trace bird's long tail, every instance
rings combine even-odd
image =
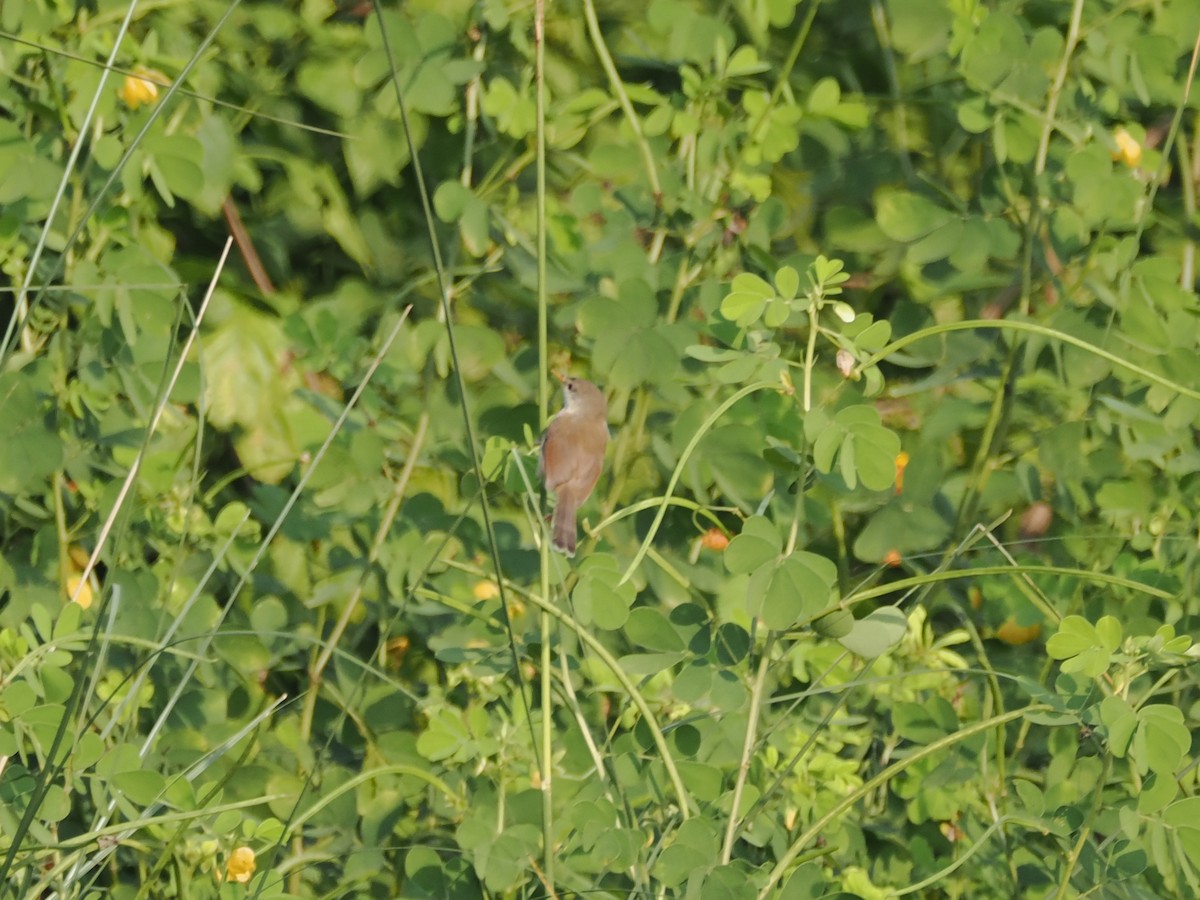
[[[568,557],[573,557],[576,549],[577,535],[576,517],[577,505],[572,499],[560,494],[552,519],[552,543],[554,548]]]

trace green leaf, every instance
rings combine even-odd
[[[928,552],[943,545],[952,530],[952,523],[928,505],[901,503],[902,498],[898,498],[869,518],[852,545],[854,555],[862,560],[881,564],[893,550],[905,556]]]
[[[683,702],[691,704],[697,704],[708,695],[711,688],[715,672],[714,668],[707,660],[696,659],[684,667],[676,677],[673,686],[673,694]]]
[[[885,490],[893,485],[895,478],[896,457],[900,450],[900,439],[895,433],[881,425],[879,413],[871,406],[855,405],[839,410],[831,420],[809,416],[805,424],[805,430],[810,439],[815,435],[813,450],[814,463],[820,472],[832,472],[835,459],[840,461],[839,470],[848,487],[852,489],[860,482],[869,490]]]
[[[994,87],[1007,75],[1016,61],[1022,59],[1028,51],[1028,37],[1015,16],[1008,12],[995,10],[988,14],[973,37],[967,41],[963,50],[961,65],[964,77],[986,88]]]
[[[714,640],[717,661],[720,665],[729,666],[734,666],[740,663],[748,656],[751,645],[750,634],[740,625],[728,622],[720,625]]]
[[[1163,704],[1155,704],[1144,707],[1137,712],[1138,726],[1129,754],[1138,764],[1140,772],[1152,771],[1164,777],[1173,776],[1187,757],[1191,746],[1191,732],[1185,723],[1183,711],[1176,707]]]
[[[740,351],[704,345],[693,345],[685,348],[685,354],[690,358],[706,362],[719,362],[724,363],[745,358],[746,354]]]
[[[49,397],[39,394],[38,388],[48,389],[48,385],[41,384],[40,369],[0,373],[0,421],[6,423],[4,440],[0,441],[0,492],[17,495],[43,482],[62,465],[64,446],[53,425],[54,418]]]
[[[753,46],[743,45],[736,48],[727,61],[725,68],[725,75],[730,78],[743,77],[770,71],[771,66],[759,60],[757,52]]]
[[[731,541],[724,554],[725,563],[728,570],[734,574],[749,572],[756,569],[764,563],[777,557],[782,548],[782,540],[775,526],[763,516],[753,516],[744,523],[742,532]]]
[[[741,327],[746,327],[757,321],[762,315],[772,295],[765,296],[753,291],[740,291],[735,289],[724,298],[720,307],[721,314],[727,319],[734,321]]]
[[[135,771],[128,771],[116,774],[112,778],[113,787],[131,801],[136,804],[143,806],[149,805],[159,798],[166,785],[166,780],[159,772],[146,769],[142,769]]]
[[[775,273],[775,289],[779,297],[788,300],[794,299],[799,291],[800,279],[798,272],[791,266],[783,266]]]
[[[830,77],[824,77],[814,85],[807,98],[807,107],[810,112],[820,115],[829,115],[838,105],[841,98],[840,87],[835,79]]]
[[[853,614],[848,610],[840,609],[819,618],[813,622],[813,631],[821,636],[836,639],[846,636],[853,630],[855,620]]]
[[[667,619],[658,609],[651,607],[639,607],[632,610],[624,626],[625,634],[634,645],[642,649],[665,651],[679,651],[684,649],[684,642],[678,633]]]
[[[760,615],[768,629],[782,630],[792,627],[802,618],[814,614],[837,600],[834,586],[837,576],[836,565],[828,559],[806,551],[798,551],[774,564],[764,565],[754,576],[747,604],[750,615]]]
[[[954,22],[954,14],[950,5],[932,4],[919,0],[889,0],[887,6],[890,29],[889,34],[896,51],[907,56],[910,62],[921,62],[942,53],[952,38]]]
[[[676,763],[681,777],[690,794],[703,803],[712,803],[720,796],[723,780],[723,770],[715,766],[689,760],[680,760]]]
[[[432,761],[438,761],[458,756],[468,751],[473,743],[471,736],[463,717],[459,711],[444,707],[433,710],[425,727],[416,741],[416,750],[425,758]]]
[[[940,697],[932,697],[925,703],[897,702],[892,711],[892,720],[897,734],[906,740],[921,744],[930,744],[955,732],[959,726],[958,718],[953,708],[948,701]]]
[[[917,265],[924,265],[942,260],[954,255],[966,237],[961,222],[948,222],[910,244],[906,256],[908,261]]]
[[[620,584],[622,574],[615,558],[610,555],[597,553],[592,555],[581,564],[579,570],[579,579],[572,593],[576,611],[581,621],[608,630],[620,628],[626,623],[636,594],[636,587],[631,583]]]
[[[916,241],[954,222],[958,217],[922,196],[904,191],[885,191],[876,200],[876,220],[885,235],[895,241],[906,243]]]
[[[1096,633],[1103,647],[1109,651],[1116,651],[1121,644],[1122,636],[1122,627],[1118,619],[1112,616],[1105,616],[1100,618],[1096,624]]]
[[[681,348],[673,343],[682,335],[657,321],[657,301],[649,284],[640,277],[629,277],[620,282],[617,298],[597,297],[584,304],[579,315],[580,330],[586,335],[595,339],[592,362],[597,371],[609,372],[608,385],[621,390],[631,390],[645,383],[655,384],[670,380],[678,368]]]
[[[852,337],[856,348],[863,351],[872,353],[881,349],[890,341],[892,332],[891,322],[885,320],[879,320],[873,322],[853,335],[847,328],[847,336]],[[859,320],[870,322],[869,317],[862,316]]]
[[[622,656],[619,661],[623,671],[636,678],[642,678],[657,675],[669,669],[678,663],[684,654],[677,652],[672,653],[660,652],[658,653],[633,653]]]
[[[234,181],[239,146],[231,125],[224,117],[210,114],[203,119],[196,131],[196,137],[201,149],[202,189],[190,199],[208,216],[216,216],[229,194]]]
[[[1080,672],[1091,677],[1099,677],[1110,665],[1112,649],[1108,645],[1115,635],[1119,644],[1120,634],[1119,624],[1114,621],[1105,625],[1106,634],[1103,639],[1098,628],[1080,616],[1072,615],[1064,618],[1057,632],[1047,642],[1047,652],[1051,658],[1063,660],[1063,672]]]
[[[434,192],[433,199],[434,210],[440,220],[444,222],[455,222],[461,217],[468,203],[473,197],[472,192],[458,180],[449,180],[441,183]]]
[[[376,116],[353,117],[348,126],[350,139],[343,143],[343,156],[357,197],[369,197],[383,185],[399,185],[403,171],[410,162],[408,143],[401,123]],[[413,117],[413,142],[419,150],[425,143],[428,128],[423,117]]]
[[[1057,632],[1047,642],[1047,653],[1054,659],[1067,659],[1098,644],[1100,640],[1099,635],[1094,626],[1081,616],[1071,615],[1063,618]]]
[[[850,633],[838,639],[840,644],[848,650],[866,659],[873,659],[883,655],[898,644],[903,638],[907,630],[907,619],[901,611],[894,607],[890,606],[876,609],[862,619],[855,621]]]
[[[295,75],[297,87],[307,99],[321,107],[349,120],[354,118],[362,102],[362,92],[353,73],[357,60],[350,55],[339,54],[326,57],[305,55]]]
[[[693,817],[682,823],[676,831],[672,843],[662,851],[653,868],[653,874],[664,884],[671,887],[681,885],[695,872],[704,870],[718,861],[719,853],[718,837],[715,824],[702,817]]]
[[[1103,698],[1099,708],[1101,723],[1105,726],[1109,749],[1117,758],[1124,758],[1138,724],[1138,719],[1129,703],[1122,697],[1113,695]]]
[[[1174,830],[1175,837],[1193,867],[1200,866],[1200,797],[1188,797],[1171,804],[1163,811],[1162,818],[1163,824]]]

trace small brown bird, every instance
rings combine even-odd
[[[608,438],[607,405],[603,394],[596,385],[583,379],[554,373],[563,385],[564,407],[550,422],[541,442],[541,470],[546,488],[556,494],[557,501],[552,520],[552,545],[568,557],[574,556],[577,539],[576,513],[592,491],[601,473]]]

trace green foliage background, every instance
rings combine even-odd
[[[693,896],[1169,897],[1200,893],[1200,802],[1196,787],[1200,350],[1196,292],[1197,101],[1191,92],[1200,4],[941,0],[568,2],[541,4],[201,2],[182,4],[8,0],[0,7],[0,252],[6,329],[0,347],[0,890],[10,897],[392,897]],[[574,563],[544,552],[533,443],[549,412],[551,368],[571,369],[605,385],[614,439]],[[233,862],[239,846],[255,852],[254,872]]]

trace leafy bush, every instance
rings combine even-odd
[[[1200,321],[1195,314],[1193,40],[1200,27],[1197,4],[765,3],[653,0],[647,5],[543,5],[250,3],[132,6],[27,0],[0,9],[0,252],[9,317],[0,352],[0,591],[0,845],[6,896],[139,897],[814,896],[1180,896],[1200,892],[1194,660]],[[547,373],[568,367],[605,385],[614,439],[574,565],[546,549],[534,444],[552,406]]]

